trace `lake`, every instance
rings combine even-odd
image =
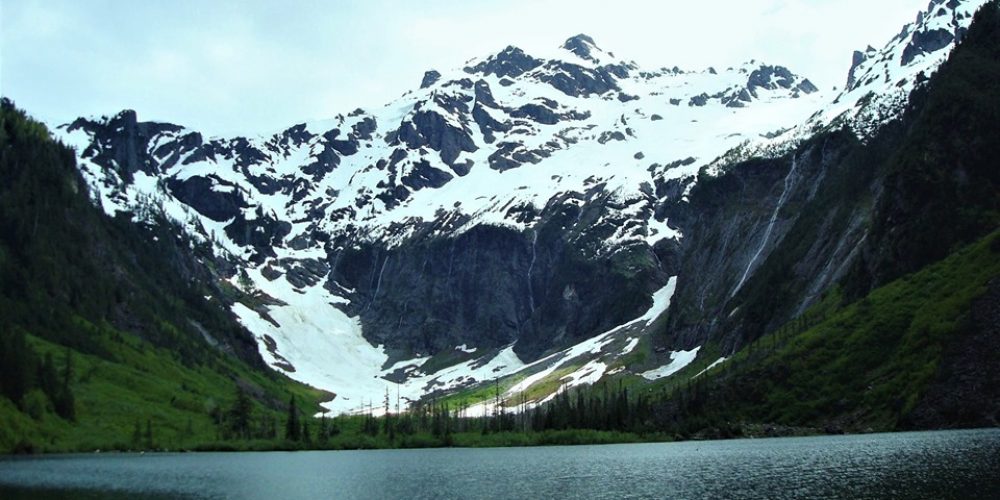
[[[799,498],[996,498],[1000,491],[1000,429],[983,430],[672,443],[566,447],[309,452],[69,455],[0,459],[0,498],[248,498],[252,499],[341,498]]]

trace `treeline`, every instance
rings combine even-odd
[[[226,407],[216,407],[209,413],[216,427],[217,439],[225,441],[230,440],[254,440],[273,441],[282,440],[305,447],[314,445],[319,446],[327,442],[330,438],[339,434],[340,430],[335,421],[324,416],[316,420],[305,413],[294,396],[290,397],[284,422],[271,412],[259,410],[253,399],[241,385],[237,384],[235,395],[232,402]]]
[[[294,398],[289,401],[283,433],[278,434],[278,424],[264,416],[256,417],[245,393],[239,389],[230,407],[215,413],[221,438],[232,440],[277,440],[302,448],[336,447],[333,439],[340,437],[342,442],[355,443],[361,438],[364,447],[377,446],[457,446],[456,435],[465,436],[464,443],[468,444],[470,436],[512,433],[541,434],[546,432],[584,430],[644,434],[658,431],[653,424],[653,404],[647,395],[630,395],[629,387],[603,384],[597,388],[588,387],[562,392],[545,404],[533,406],[524,401],[517,402],[516,412],[504,405],[512,403],[498,400],[499,405],[493,404],[485,416],[470,416],[471,407],[438,401],[416,403],[406,411],[393,413],[388,405],[379,408],[384,413],[376,416],[371,406],[364,414],[311,418],[303,415]]]

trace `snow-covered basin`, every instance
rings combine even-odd
[[[420,369],[429,356],[400,361],[384,368],[390,357],[383,346],[373,346],[363,337],[360,322],[344,313],[336,304],[346,301],[320,286],[297,291],[284,279],[269,281],[253,269],[249,276],[264,292],[285,304],[268,307],[267,319],[243,304],[234,305],[233,310],[239,319],[258,339],[259,350],[264,359],[273,365],[285,360],[295,368],[287,374],[293,379],[337,394],[334,399],[323,404],[325,409],[335,414],[356,412],[371,405],[373,412],[384,411],[384,395],[389,392],[393,411],[397,393],[405,409],[406,402],[416,400],[431,390],[446,390],[509,375],[543,364],[546,368],[526,378],[507,391],[508,396],[524,391],[568,363],[588,359],[582,367],[562,378],[566,387],[594,383],[606,374],[609,365],[599,359],[604,347],[615,340],[615,334],[624,328],[636,325],[648,325],[668,309],[676,284],[676,277],[671,277],[663,288],[653,294],[653,306],[640,317],[580,343],[527,365],[513,352],[513,345],[430,374],[423,373]],[[403,383],[390,382],[383,377],[401,369],[409,374]],[[638,344],[637,339],[630,339],[621,354],[626,354]],[[268,350],[265,336],[270,338],[276,347],[275,352]],[[466,352],[471,351],[465,346],[457,346]]]
[[[615,334],[626,328],[639,324],[649,325],[668,309],[677,284],[677,277],[670,277],[667,284],[653,295],[653,305],[640,317],[613,328],[599,335],[535,362],[524,368],[529,368],[541,364],[550,363],[546,368],[533,374],[514,385],[505,394],[511,396],[525,391],[535,384],[547,378],[555,371],[587,355],[598,355],[606,345],[615,340]],[[560,388],[567,388],[596,382],[606,374],[609,365],[593,358],[577,370],[561,378],[564,382]],[[638,339],[630,339],[620,355],[626,355],[638,345]]]

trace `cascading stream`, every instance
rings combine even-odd
[[[527,282],[529,294],[529,301],[531,312],[534,313],[535,309],[535,305],[533,297],[532,276],[533,268],[535,263],[536,257],[537,231],[533,231],[532,242],[532,258],[527,273]]]
[[[369,308],[374,303],[376,299],[380,289],[385,268],[390,256],[388,254],[382,263],[381,269],[378,276],[378,279],[374,294],[373,294],[371,303],[369,304]]]
[[[769,242],[770,237],[780,211],[786,203],[792,186],[793,178],[797,169],[797,157],[793,156],[792,166],[784,179],[783,190],[780,196],[777,204],[771,216],[761,244],[750,261],[740,280],[732,292],[730,298],[734,297],[744,284],[754,266]]]

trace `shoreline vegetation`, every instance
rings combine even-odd
[[[629,432],[577,429],[533,431],[509,431],[485,434],[473,431],[461,432],[442,437],[436,437],[430,434],[408,436],[394,442],[381,437],[362,435],[347,436],[317,445],[305,445],[291,441],[273,442],[234,442],[206,443],[187,450],[155,450],[166,452],[205,452],[282,451],[334,451],[442,448],[496,448],[660,443],[668,443],[741,439],[765,439],[830,435],[844,435],[845,433],[827,433],[823,429],[752,424],[745,424],[729,429],[711,429],[693,436],[682,437],[662,432],[644,434]],[[873,431],[847,434],[876,434],[884,431]]]
[[[176,448],[140,449],[125,448],[61,450],[3,453],[0,457],[105,454],[202,453],[344,451],[391,450],[407,450],[441,448],[465,449],[470,448],[519,448],[536,447],[671,443],[722,441],[746,439],[773,439],[840,435],[849,436],[957,431],[994,430],[998,427],[974,428],[953,428],[885,431],[872,429],[856,432],[837,432],[811,427],[793,427],[757,424],[743,424],[732,429],[711,429],[697,435],[687,437],[671,436],[665,433],[640,434],[627,432],[574,429],[531,432],[508,431],[492,434],[469,431],[438,437],[428,434],[418,434],[391,441],[381,437],[373,437],[362,434],[337,437],[323,443],[304,443],[288,440],[217,441]]]

